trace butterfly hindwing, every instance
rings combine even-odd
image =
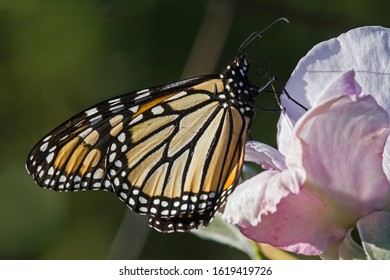
[[[208,223],[225,198],[224,192],[229,193],[230,187],[236,184],[241,169],[243,145],[246,140],[246,133],[247,129],[245,120],[234,107],[225,106],[219,102],[215,94],[205,93],[190,88],[165,100],[158,105],[163,108],[154,113],[145,110],[143,119],[136,123],[130,123],[128,129],[122,132],[111,145],[108,175],[118,196],[134,211],[141,214],[147,214],[157,221],[151,223],[156,227],[165,220],[168,226],[160,228],[164,231],[172,230],[174,225],[183,225],[182,230]],[[185,105],[186,110],[181,109],[178,104]],[[178,222],[169,223],[171,219]],[[187,219],[188,223],[183,222]]]

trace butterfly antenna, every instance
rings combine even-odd
[[[266,91],[267,88],[271,85],[272,85],[273,82],[277,80],[276,79],[273,75],[273,77],[271,77],[267,83],[263,86],[262,87],[257,89],[257,93],[259,94],[264,91]]]
[[[259,106],[256,104],[252,104],[253,106],[262,111],[271,112],[278,112],[282,111],[284,113],[286,112],[286,108],[281,104],[280,97],[281,94],[285,94],[288,99],[292,101],[292,102],[306,111],[308,110],[305,106],[300,103],[293,98],[291,96],[285,88],[283,88],[281,92],[279,92],[275,89],[274,82],[278,83],[280,86],[280,82],[277,77],[273,76],[272,76],[266,84],[260,88],[257,89],[257,93],[266,92],[270,92],[274,93],[274,97],[279,107],[278,109],[274,109],[266,108]]]
[[[276,90],[274,86],[274,84],[272,84],[270,85],[273,93],[274,93],[274,97],[279,107],[280,112],[281,111],[285,111],[285,109],[283,105],[281,103]],[[275,76],[274,78],[273,76],[273,81],[278,81]]]
[[[284,109],[281,105],[277,97],[277,94],[274,87],[273,82],[277,80],[276,79],[275,77],[271,77],[267,83],[265,85],[258,89],[257,90],[258,93],[270,91],[266,89],[270,86],[272,91],[275,95],[275,97],[279,106],[279,108],[275,109],[266,108],[259,106],[256,103],[252,104],[253,106],[262,111],[269,112],[279,112],[284,110]]]
[[[297,101],[293,98],[291,96],[288,92],[285,87],[283,87],[282,91],[282,95],[284,93],[288,99],[292,101],[295,104],[303,109],[303,110],[308,111],[308,108],[307,108],[303,105]],[[278,82],[280,85],[280,81],[275,77],[274,76],[274,81]],[[280,103],[279,99],[276,97],[278,101],[279,104],[284,111],[284,108]],[[275,96],[276,96],[276,92],[274,91],[275,92]],[[273,84],[272,87],[273,89]]]
[[[256,38],[258,37],[261,38],[261,35],[271,27],[275,24],[280,21],[285,21],[283,22],[289,23],[288,19],[284,17],[281,17],[273,22],[269,25],[259,32],[260,31],[256,31],[249,35],[246,40],[242,43],[238,51],[238,54],[242,54],[243,50]]]

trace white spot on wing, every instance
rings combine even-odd
[[[86,116],[90,116],[98,112],[97,108],[93,108],[84,112],[88,115]]]
[[[130,111],[134,113],[136,113],[138,111],[139,107],[138,105],[130,108],[129,109]]]
[[[40,150],[40,151],[44,152],[47,148],[48,146],[48,142],[45,142],[45,143],[41,145]]]
[[[102,115],[97,115],[97,116],[91,119],[90,118],[90,122],[92,122],[98,120],[102,118]]]
[[[147,199],[145,199],[145,198],[140,196],[139,198],[139,202],[143,204],[146,204],[147,203]]]
[[[118,109],[122,108],[125,106],[123,104],[119,104],[119,105],[114,106],[109,109],[110,111],[114,111]]]
[[[50,167],[47,174],[49,175],[53,175],[54,173],[54,168],[52,167]]]
[[[171,97],[165,100],[168,101],[169,101],[177,99],[182,97],[188,94],[186,93],[188,92],[183,91],[181,92],[177,93],[179,94],[174,95]]]
[[[123,117],[123,115],[118,115],[114,117],[109,120],[111,126],[115,126],[116,125],[121,121],[122,121]]]
[[[198,204],[198,208],[202,209],[206,207],[206,203],[204,202]]]
[[[54,152],[50,153],[48,156],[47,154],[46,160],[49,164],[53,159],[54,155]]]
[[[138,94],[134,100],[138,100],[148,96],[150,95],[150,92],[147,90],[146,89],[144,94],[143,92],[145,91],[139,91]],[[141,93],[143,94],[140,94]]]
[[[126,137],[125,133],[123,132],[118,136],[118,140],[123,143],[125,141]]]
[[[135,202],[133,198],[130,198],[129,201],[130,206],[131,205],[135,205]]]
[[[93,179],[101,179],[103,176],[104,172],[102,168],[100,168],[96,170],[93,176]]]
[[[90,126],[89,128],[81,132],[79,135],[81,138],[85,138],[88,134],[91,134],[89,133],[93,130]]]
[[[154,115],[161,114],[164,110],[162,106],[157,106],[153,108],[152,107],[151,111]]]
[[[131,125],[139,121],[143,118],[143,115],[141,114],[139,115],[130,122],[129,125]]]
[[[116,98],[116,99],[109,100],[108,103],[111,103],[109,104],[120,102],[120,98]]]
[[[137,92],[139,94],[147,92],[149,92],[149,89],[144,89]]]
[[[116,153],[112,153],[109,157],[109,162],[113,162],[116,156]]]

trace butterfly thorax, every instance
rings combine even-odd
[[[230,102],[238,107],[243,114],[250,117],[253,117],[254,109],[253,105],[254,101],[254,96],[256,95],[257,91],[251,83],[248,76],[249,64],[246,55],[240,55],[229,65],[226,68],[220,75],[220,78],[224,80],[225,90],[226,94]]]

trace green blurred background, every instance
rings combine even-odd
[[[95,259],[118,258],[163,259],[247,259],[246,255],[232,248],[201,239],[191,234],[162,234],[149,230],[144,217],[134,216],[113,194],[100,192],[56,193],[38,188],[24,170],[24,162],[29,151],[37,141],[53,128],[76,113],[98,102],[117,95],[146,87],[173,82],[185,77],[217,72],[233,59],[240,45],[252,31],[261,29],[280,17],[288,17],[290,24],[279,23],[266,32],[261,40],[255,40],[246,50],[251,58],[258,58],[267,62],[270,73],[276,75],[284,84],[301,57],[315,44],[338,35],[352,28],[367,25],[389,26],[389,1],[369,0],[326,1],[318,0],[295,1],[213,0],[206,1],[158,0],[131,1],[127,0],[0,0],[0,118],[1,122],[0,157],[0,259]],[[274,145],[278,114],[259,111],[252,129],[252,138]],[[259,97],[258,104],[263,107],[272,108],[276,106],[273,96]],[[252,79],[260,87],[264,80]],[[126,211],[127,218],[123,220]]]

